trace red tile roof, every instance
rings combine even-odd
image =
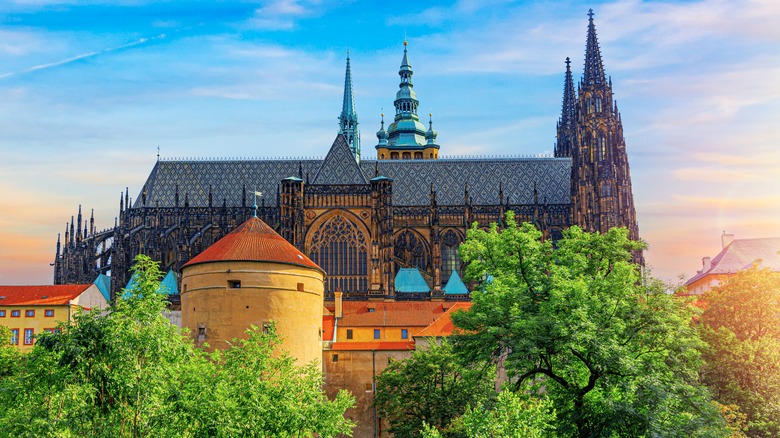
[[[272,262],[296,265],[319,270],[324,272],[321,268],[257,217],[252,217],[234,230],[189,261],[184,267],[202,263],[221,261],[249,261]]]
[[[323,330],[322,335],[322,341],[332,341],[334,336],[335,326],[335,319],[333,315],[323,315],[322,326]]]
[[[456,311],[465,311],[471,308],[472,302],[459,302],[456,303],[434,322],[421,331],[414,335],[416,337],[443,337],[452,335],[455,328],[451,318],[452,313]]]
[[[93,285],[91,284],[78,284],[74,285],[52,285],[30,286],[0,286],[0,306],[20,306],[43,305],[67,305],[69,301],[73,300]]]
[[[382,350],[386,351],[391,350],[414,350],[414,342],[409,341],[397,342],[381,342],[376,341],[372,342],[335,342],[332,346],[332,350],[337,351],[363,351]]]
[[[426,327],[441,316],[448,309],[454,305],[454,303],[427,301],[378,302],[364,301],[343,301],[343,317],[339,320],[338,327]],[[331,309],[334,303],[328,302],[325,306]]]

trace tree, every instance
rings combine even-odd
[[[464,366],[453,353],[451,345],[445,340],[440,345],[433,343],[426,349],[417,350],[406,360],[393,362],[377,377],[375,402],[379,415],[390,422],[390,431],[398,438],[420,436],[424,422],[439,430],[445,429],[453,419],[464,413],[469,405],[477,403],[494,396],[495,367],[489,366]]]
[[[453,315],[453,321],[464,333],[454,339],[457,350],[473,362],[500,361],[504,363],[510,380],[518,392],[543,393],[550,397],[557,413],[556,429],[559,436],[717,436],[725,434],[722,419],[703,388],[696,384],[702,344],[694,327],[690,309],[665,293],[663,285],[654,280],[642,281],[639,267],[630,262],[632,254],[643,249],[642,243],[629,240],[625,229],[612,229],[603,234],[583,232],[579,227],[571,227],[557,243],[557,249],[531,224],[517,225],[512,212],[507,212],[506,229],[500,230],[494,223],[487,232],[473,225],[460,249],[461,258],[467,263],[466,280],[481,282],[481,289],[473,292],[471,310]]]
[[[247,340],[237,342],[223,355],[209,355],[198,348],[162,315],[167,303],[157,292],[161,275],[157,263],[139,255],[134,266],[136,287],[126,292],[104,312],[96,310],[76,314],[72,326],[61,325],[61,333],[42,334],[11,377],[0,380],[0,433],[4,436],[101,436],[108,437],[299,436],[350,434],[351,424],[342,415],[353,401],[342,393],[333,403],[322,394],[322,376],[311,367],[299,369],[288,356],[271,357],[278,338],[274,333],[264,334],[252,329]]]
[[[542,397],[533,397],[508,390],[504,390],[499,393],[496,401],[492,404],[488,403],[469,408],[462,416],[453,421],[449,429],[462,435],[472,438],[539,438],[556,436],[553,425],[555,418],[555,412],[549,399]],[[439,431],[426,425],[423,435],[424,438],[441,438]]]
[[[704,353],[705,364],[701,372],[703,382],[710,387],[716,399],[726,405],[737,405],[747,418],[747,435],[755,437],[780,436],[780,275],[755,266],[730,276],[727,282],[707,293],[704,302],[705,309],[701,315],[702,327],[702,336],[709,346]]]

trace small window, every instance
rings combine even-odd
[[[406,329],[401,329],[401,338],[404,339],[408,339],[408,330]]]
[[[18,345],[19,341],[19,329],[17,328],[15,329],[11,329],[11,335],[10,344],[13,345]]]
[[[6,317],[6,310],[0,310],[0,317]]]
[[[29,309],[25,311],[25,317],[34,317],[35,315],[35,310],[31,309]]]
[[[228,280],[228,288],[234,289],[241,288],[241,282],[238,280]]]
[[[374,329],[374,339],[379,340],[381,336],[381,332],[380,329]]]
[[[339,359],[338,354],[332,354],[332,362],[338,362]]]
[[[272,325],[272,322],[263,322],[262,324],[262,328],[264,333],[269,333],[271,329]]]
[[[351,329],[347,329],[346,332],[346,336],[348,340],[349,340],[353,339],[353,330]]]
[[[368,310],[369,313],[371,313],[375,312],[375,308],[371,307],[369,307]]]
[[[297,291],[304,291],[304,283],[297,283]]]
[[[373,392],[373,384],[371,383],[366,383],[365,386],[365,392]]]
[[[33,344],[33,340],[34,330],[31,328],[26,328],[28,329],[24,329],[24,345],[31,345]]]
[[[20,317],[20,310],[12,310],[11,313],[11,317]]]
[[[206,327],[204,326],[199,326],[198,329],[198,340],[200,341],[204,341],[206,338]]]
[[[44,316],[47,317],[53,317],[54,315],[54,309],[46,309],[44,312]]]

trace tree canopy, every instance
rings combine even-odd
[[[712,390],[715,397],[720,403],[737,406],[747,417],[747,435],[754,437],[769,437],[780,436],[780,275],[755,266],[734,274],[723,284],[707,293],[703,301],[705,309],[701,316],[702,336],[709,346],[704,352],[705,365],[702,369],[702,379]]]
[[[465,366],[454,354],[451,346],[446,340],[440,345],[432,342],[427,348],[416,350],[408,359],[401,361],[394,361],[378,376],[375,402],[379,415],[390,422],[389,431],[399,438],[420,436],[424,423],[438,430],[445,430],[454,419],[463,414],[469,406],[490,399],[494,392],[495,367],[483,364],[479,366]]]
[[[12,372],[0,377],[0,436],[72,437],[79,436],[130,437],[202,437],[263,436],[296,437],[319,435],[325,437],[351,433],[352,424],[342,416],[353,403],[353,399],[343,392],[330,402],[322,391],[322,375],[314,363],[299,368],[287,354],[273,354],[280,338],[271,330],[269,334],[251,327],[246,340],[234,340],[231,348],[221,353],[208,354],[199,349],[162,315],[166,305],[164,297],[156,293],[161,275],[157,263],[139,255],[134,268],[137,287],[117,299],[106,311],[95,310],[76,314],[71,325],[61,325],[61,332],[40,334],[32,350],[14,362]]]
[[[632,255],[644,248],[642,243],[629,240],[625,229],[612,229],[605,233],[588,233],[575,226],[565,231],[555,247],[531,224],[517,225],[512,212],[508,212],[503,230],[494,224],[487,231],[473,225],[459,251],[467,266],[465,279],[482,285],[471,294],[473,305],[469,311],[453,314],[453,321],[463,332],[455,338],[456,350],[473,362],[493,361],[504,364],[510,381],[518,392],[543,393],[551,398],[557,414],[556,436],[717,436],[725,434],[722,420],[706,391],[697,384],[702,344],[694,327],[690,308],[667,294],[661,282],[641,278],[641,269],[631,262]]]

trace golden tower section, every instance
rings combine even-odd
[[[207,342],[210,349],[224,349],[233,338],[244,338],[246,330],[253,325],[264,329],[274,324],[282,339],[281,348],[298,360],[300,365],[321,359],[322,316],[325,272],[258,218],[254,217],[194,258],[183,267],[181,284],[182,326],[189,328],[191,335],[200,346]]]

